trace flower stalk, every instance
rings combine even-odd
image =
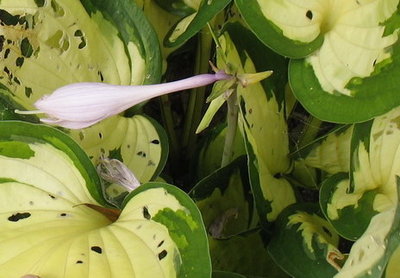
[[[239,108],[237,104],[237,92],[235,88],[227,99],[227,105],[228,109],[227,116],[227,130],[225,138],[224,147],[222,155],[221,167],[225,167],[231,162],[234,155],[234,144],[235,138],[237,131],[238,120]]]

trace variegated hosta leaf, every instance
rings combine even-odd
[[[2,37],[1,64],[7,70],[0,72],[3,78],[1,82],[10,89],[22,105],[32,109],[32,103],[43,95],[50,93],[57,88],[70,83],[86,81],[93,81],[127,85],[132,84],[141,84],[146,81],[151,81],[158,78],[153,71],[158,65],[148,64],[144,55],[157,55],[154,50],[145,50],[140,44],[145,38],[124,35],[122,40],[120,32],[133,32],[134,26],[120,31],[114,22],[104,16],[103,12],[111,12],[112,7],[104,8],[104,4],[98,3],[94,6],[88,1],[84,1],[85,7],[79,0],[61,0],[37,1],[5,0],[0,3],[3,26],[0,31]],[[125,21],[133,20],[128,17]],[[115,14],[112,19],[116,21]],[[151,75],[145,80],[147,74]],[[126,2],[122,0],[117,2]]]
[[[164,41],[164,44],[169,47],[172,47],[181,45],[193,36],[203,28],[216,15],[228,5],[231,0],[203,0],[199,1],[186,1],[191,3],[191,7],[197,11],[183,18],[179,21],[176,24],[170,31],[167,35]]]
[[[131,118],[119,117],[113,117],[106,120],[101,124],[97,125],[81,130],[71,130],[70,135],[81,145],[92,160],[97,164],[102,156],[118,159],[131,169],[137,179],[143,183],[148,181],[159,174],[165,163],[168,151],[168,146],[166,143],[165,133],[161,127],[154,121],[144,116],[137,115]]]
[[[290,170],[291,162],[288,157],[289,147],[287,129],[282,95],[283,89],[275,85],[279,79],[280,83],[285,80],[285,72],[281,67],[286,65],[281,58],[276,56],[263,45],[259,43],[253,35],[246,29],[238,24],[233,24],[227,27],[227,31],[219,39],[226,58],[224,62],[228,64],[232,70],[238,73],[252,73],[272,69],[276,75],[271,75],[273,79],[251,84],[246,87],[238,86],[237,90],[240,109],[240,119],[244,136],[246,140],[246,146],[249,157],[249,167],[252,185],[260,215],[262,221],[273,221],[284,208],[296,201],[292,187],[286,179],[278,176]]]
[[[33,115],[27,115],[17,114],[15,111],[16,108],[21,110],[25,109],[23,107],[19,105],[12,99],[11,95],[8,94],[9,90],[2,85],[0,83],[0,120],[22,120],[32,122],[37,122],[39,121],[37,117]]]
[[[351,152],[351,159],[350,176],[346,175],[338,176],[324,183],[321,189],[321,204],[326,212],[326,216],[343,236],[354,240],[360,236],[368,225],[371,218],[376,214],[385,211],[397,202],[396,185],[396,176],[400,175],[400,154],[399,150],[400,140],[400,109],[397,108],[382,116],[378,117],[373,121],[355,125],[352,137]],[[357,219],[356,223],[353,219]]]
[[[88,158],[73,140],[64,134],[52,128],[19,122],[0,122],[0,189],[1,193],[0,214],[0,278],[21,277],[28,274],[44,277],[82,278],[91,277],[107,278],[118,277],[207,277],[211,274],[206,236],[199,212],[194,204],[186,194],[171,185],[156,183],[145,184],[134,191],[126,198],[122,212],[106,207],[100,191],[99,179],[93,166]]]
[[[278,218],[275,232],[268,247],[269,252],[275,261],[279,265],[294,278],[333,277],[337,272],[344,257],[342,253],[337,249],[339,238],[334,229],[325,219],[319,216],[318,211],[318,207],[311,204],[295,204],[285,209]]]
[[[373,201],[377,194],[375,191],[368,191],[363,194],[349,194],[348,190],[350,183],[348,173],[338,173],[325,180],[323,183],[320,190],[320,202],[323,213],[335,228],[340,235],[350,240],[355,240],[360,237],[368,226],[372,216],[377,213],[373,206]]]
[[[355,77],[363,78],[371,75],[375,69],[375,66],[391,56],[389,49],[398,39],[397,33],[389,34],[385,33],[385,27],[380,25],[393,15],[397,10],[399,0],[357,0],[351,1],[344,0],[340,1],[324,1],[327,2],[324,6],[315,0],[312,7],[303,7],[311,9],[311,13],[315,13],[316,20],[320,19],[320,30],[324,35],[324,42],[318,52],[305,59],[312,66],[315,74],[323,90],[329,93],[338,93],[350,96],[355,93],[345,87],[351,79]]]
[[[291,86],[297,98],[310,113],[323,120],[341,123],[352,123],[368,120],[375,116],[380,115],[399,105],[400,101],[397,96],[400,88],[397,81],[391,77],[400,73],[398,33],[400,26],[398,5],[400,0],[363,0],[315,1],[275,0],[269,1],[253,0],[254,5],[249,5],[248,1],[236,0],[238,5],[245,19],[263,42],[283,55],[298,58],[307,57],[303,59],[292,60],[290,67]]]
[[[323,41],[323,37],[320,33],[320,29],[321,13],[313,20],[314,15],[311,10],[308,13],[307,6],[318,7],[323,7],[334,1],[292,1],[274,0],[270,1],[254,0],[234,0],[239,9],[244,19],[262,42],[270,47],[275,51],[285,56],[297,58],[305,57],[320,47]]]
[[[174,25],[176,21],[180,19],[180,17],[165,10],[160,6],[156,2],[156,0],[134,0],[138,6],[143,12],[148,20],[154,28],[154,30],[157,34],[159,42],[162,42],[166,35],[169,31]],[[167,68],[167,58],[170,54],[176,50],[176,48],[171,48],[160,45],[161,50],[162,54],[163,63],[162,72],[164,73]],[[192,11],[192,8],[188,8],[185,12]],[[183,0],[176,0],[179,3]],[[165,3],[165,1],[161,0],[160,2]],[[174,2],[176,1],[172,0]]]
[[[5,68],[0,74],[0,82],[9,88],[15,100],[28,109],[33,109],[32,104],[39,98],[66,84],[85,81],[102,82],[125,85],[134,84],[152,83],[158,80],[160,75],[160,56],[158,48],[153,46],[158,44],[156,36],[139,9],[132,1],[123,0],[111,1],[95,1],[61,0],[35,1],[5,0],[0,3],[2,27],[0,33],[2,45],[0,49],[0,66]],[[152,157],[152,165],[143,173],[142,159],[125,146],[129,145],[134,148],[140,141],[144,142],[148,139],[145,134],[150,128],[154,134],[155,128],[148,121],[144,130],[139,128],[133,131],[138,133],[125,137],[130,123],[135,121],[116,116],[113,120],[98,124],[89,130],[78,131],[84,138],[81,145],[97,160],[101,149],[105,152],[120,150],[122,158],[129,163],[131,170],[138,173],[142,181],[148,181],[156,172],[157,166],[164,164],[157,158]],[[151,139],[162,141],[158,135]],[[110,146],[110,142],[116,138],[120,138]],[[113,129],[111,124],[119,127]],[[150,143],[145,147],[149,149]],[[157,156],[161,156],[159,150]]]
[[[397,11],[399,0],[377,0],[301,1],[291,0],[287,1],[279,0],[264,1],[256,0],[263,16],[258,20],[272,28],[277,28],[273,34],[277,36],[282,36],[288,39],[287,43],[277,47],[284,49],[288,48],[287,44],[291,44],[292,56],[297,56],[297,44],[308,44],[314,42],[323,36],[324,40],[319,50],[306,59],[312,66],[319,81],[325,91],[330,93],[339,92],[347,95],[351,94],[344,87],[352,77],[367,77],[372,73],[375,64],[390,56],[387,48],[397,41],[397,34],[385,34],[385,26],[381,25]],[[307,54],[311,54],[316,48],[310,47]],[[275,43],[271,40],[265,41],[266,45]],[[244,18],[251,17],[244,11]],[[238,1],[240,6],[245,5],[243,1]]]
[[[350,277],[354,278],[385,277],[398,277],[398,272],[393,276],[394,273],[389,273],[393,268],[393,262],[390,262],[391,257],[394,256],[394,259],[398,255],[396,251],[400,243],[399,227],[400,225],[400,213],[398,200],[394,205],[386,210],[381,212],[373,217],[368,227],[361,237],[355,242],[343,267],[334,278],[345,278]],[[397,178],[396,186],[398,189],[400,185],[398,176]],[[386,275],[382,276],[385,271],[388,261],[390,263],[386,271]],[[396,190],[397,199],[398,197],[397,188]],[[398,264],[398,261],[394,263]]]
[[[314,144],[311,149],[304,158],[305,165],[318,168],[330,174],[335,174],[341,172],[349,172],[350,162],[350,146],[351,138],[353,131],[353,126],[348,126],[334,131]]]

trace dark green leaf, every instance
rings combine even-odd
[[[318,278],[322,277],[327,278],[332,277],[337,273],[337,269],[340,268],[340,261],[345,258],[337,248],[339,238],[331,225],[324,219],[320,216],[318,206],[311,204],[294,204],[283,211],[277,219],[275,232],[268,247],[269,252],[277,264],[293,277],[300,278]]]
[[[181,45],[196,34],[198,32],[216,15],[226,7],[232,0],[202,0],[202,1],[197,12],[183,19],[183,20],[188,21],[182,24],[182,20],[178,22],[171,30],[167,35],[164,41],[164,45],[168,47],[173,47]]]

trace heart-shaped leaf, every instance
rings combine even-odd
[[[324,42],[320,49],[308,57],[302,60],[292,60],[290,66],[290,83],[297,98],[310,113],[323,120],[341,123],[351,123],[364,121],[385,113],[400,104],[398,97],[399,84],[391,77],[399,72],[399,57],[400,45],[397,40],[397,31],[400,27],[399,20],[398,0],[383,1],[376,0],[374,1],[344,1],[331,9],[327,15],[327,19],[332,19],[329,29],[324,36]]]
[[[105,203],[96,171],[88,158],[74,141],[56,129],[43,126],[19,122],[0,122],[0,183],[1,199],[0,212],[1,216],[0,235],[0,277],[19,277],[29,274],[44,277],[69,277],[74,278],[97,277],[166,277],[209,277],[211,273],[207,239],[199,211],[187,195],[171,185],[159,183],[148,183],[133,191],[125,200],[122,211],[109,208]]]
[[[400,27],[399,19],[400,15],[398,10],[399,0],[347,1],[291,1],[273,0],[269,1],[253,0],[253,4],[249,6],[248,1],[238,0],[237,4],[246,21],[261,40],[280,54],[295,58],[305,58],[291,61],[290,70],[290,83],[296,97],[310,113],[322,120],[343,123],[352,123],[368,120],[375,116],[380,115],[399,105],[400,101],[397,95],[400,88],[397,81],[391,77],[399,73],[399,54],[398,31]]]

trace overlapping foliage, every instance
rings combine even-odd
[[[400,252],[400,221],[399,198],[400,174],[400,103],[399,60],[400,0],[135,0],[0,0],[0,241],[0,278],[35,276],[60,278],[113,277],[293,277],[297,278],[324,277],[397,277]],[[37,117],[17,114],[14,110],[30,110],[36,100],[63,85],[78,82],[104,82],[119,85],[153,84],[209,71],[208,61],[234,78],[215,83],[213,87],[167,96],[139,105],[88,128],[77,130],[58,129],[40,124]],[[121,185],[102,180],[95,167],[106,158],[119,159],[134,173],[142,185],[130,193]]]

